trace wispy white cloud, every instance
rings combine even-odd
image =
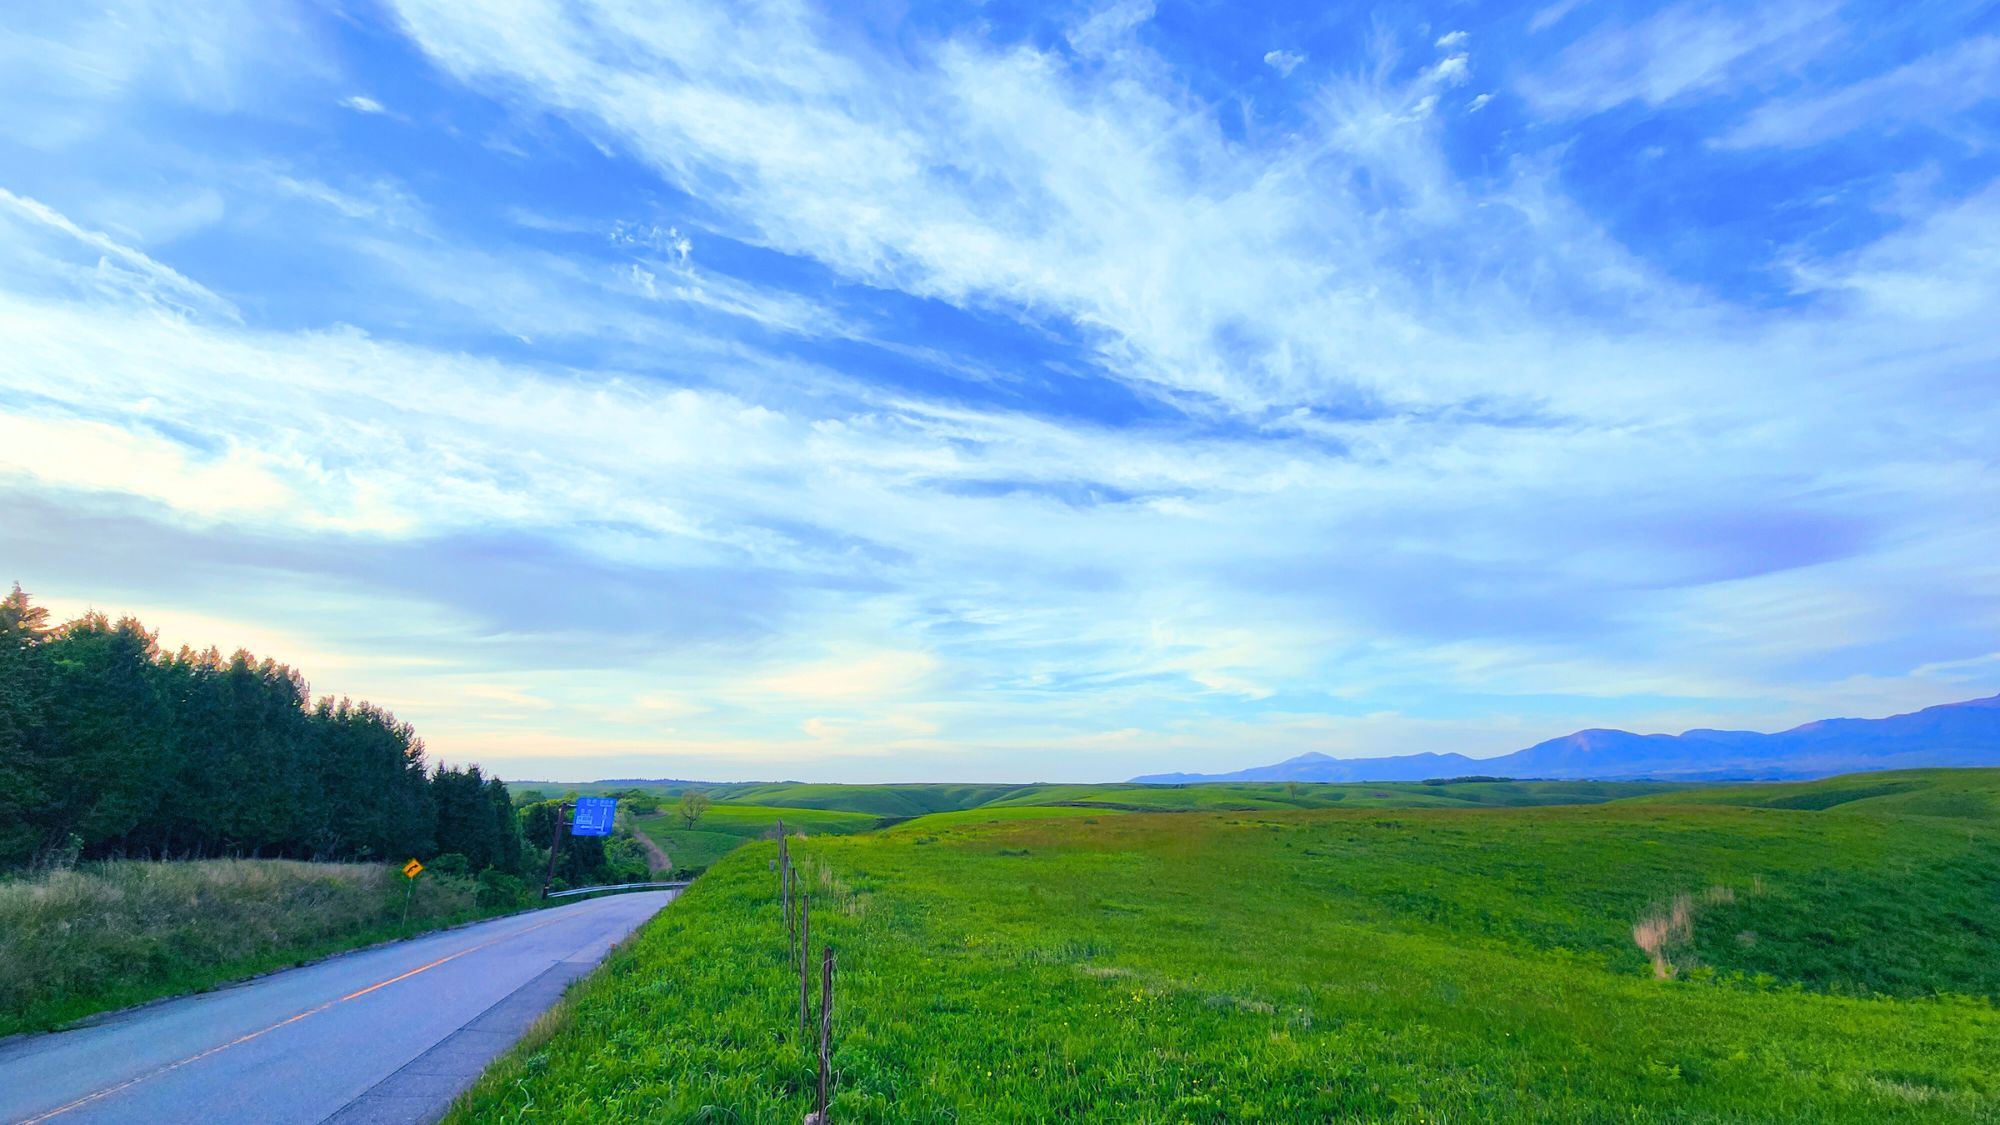
[[[1214,120],[1153,89],[1151,60],[1134,50],[1115,65],[1133,69],[1085,87],[1044,55],[948,43],[915,71],[886,60],[866,74],[816,40],[798,19],[734,26],[713,15],[669,34],[620,4],[594,5],[590,19],[563,19],[563,7],[525,3],[511,14],[518,32],[470,26],[459,9],[413,1],[402,9],[414,34],[444,64],[474,81],[525,82],[538,99],[611,129],[685,191],[727,204],[740,236],[817,259],[861,283],[1073,321],[1093,337],[1109,374],[1155,390],[1249,409],[1365,394],[1426,401],[1461,393],[1456,365],[1438,363],[1423,310],[1434,307],[1433,278],[1405,275],[1411,241],[1450,221],[1485,228],[1491,236],[1467,241],[1505,259],[1528,216],[1547,211],[1532,180],[1517,183],[1518,197],[1473,198],[1458,187],[1423,131],[1427,95],[1461,79],[1469,64],[1453,55],[1408,86],[1349,79],[1327,88],[1324,127],[1275,152],[1238,153]],[[1373,182],[1420,193],[1420,208],[1380,208],[1345,169],[1369,166]],[[1563,243],[1579,253],[1618,252],[1588,238]],[[1633,297],[1661,289],[1634,276]],[[1607,280],[1617,271],[1579,263]],[[712,47],[726,33],[738,49]]]
[[[280,170],[271,170],[266,173],[269,186],[276,191],[329,209],[349,219],[410,232],[424,232],[430,224],[422,206],[400,185],[384,180],[351,185],[344,190],[316,179],[298,177]]]
[[[1561,21],[1571,13],[1586,4],[1589,0],[1556,0],[1539,9],[1529,18],[1528,29],[1531,33],[1539,32]]]
[[[78,447],[77,426],[96,427],[108,445],[88,476],[45,484],[148,498],[186,517],[316,533],[340,527],[391,536],[504,526],[562,528],[579,512],[616,512],[640,537],[604,547],[626,562],[658,567],[712,561],[855,579],[883,576],[871,557],[781,528],[860,529],[897,563],[892,589],[860,603],[844,597],[791,619],[792,645],[839,649],[872,630],[886,645],[746,676],[743,661],[700,654],[619,673],[616,682],[664,682],[781,721],[818,720],[817,734],[791,748],[767,727],[704,718],[698,740],[607,729],[595,752],[637,744],[718,762],[804,760],[864,731],[884,695],[923,686],[941,739],[967,752],[1009,727],[1006,702],[1019,690],[1063,703],[1034,741],[1060,744],[1149,698],[1270,700],[1331,685],[1377,692],[1417,682],[1532,693],[1558,681],[1572,694],[1664,693],[1718,697],[1773,690],[1749,641],[1775,628],[1811,648],[1858,629],[1853,619],[1832,619],[1820,638],[1799,631],[1818,606],[1837,606],[1851,581],[1826,565],[1803,591],[1793,570],[1712,586],[1706,556],[1723,543],[1631,540],[1645,521],[1607,524],[1596,512],[1662,502],[1661,464],[1680,464],[1671,491],[1700,495],[1755,465],[1826,440],[1810,412],[1790,431],[1746,430],[1740,444],[1701,439],[1699,459],[1672,452],[1724,425],[1725,412],[1626,430],[1470,431],[1449,423],[1338,423],[1349,452],[1331,457],[1306,444],[1167,441],[906,401],[840,417],[803,418],[668,387],[587,383],[340,335],[275,335],[40,307],[12,308],[0,336],[40,340],[0,367],[7,386],[56,374],[65,410],[111,420],[82,423],[43,411],[8,415],[26,473],[60,463],[34,450]],[[1466,583],[1483,598],[1609,600],[1635,632],[1592,630],[1595,659],[1467,614]],[[1993,501],[1975,479],[1928,474],[1924,505],[1903,473],[1838,486],[1930,520]],[[1117,504],[1079,511],[1025,490],[973,500],[953,481],[1094,481],[1110,492],[1175,496],[1173,505]],[[396,697],[456,754],[486,737],[465,726],[458,689],[404,683]],[[1928,564],[1914,555],[1877,572],[1883,601],[1860,632],[1892,630],[1900,590]],[[234,439],[225,457],[155,441],[161,461],[134,460],[149,420],[181,433]],[[574,685],[522,680],[524,691],[586,711]],[[1896,446],[1851,442],[1840,457],[1867,466]],[[257,467],[251,492],[214,485],[236,463]],[[1433,484],[1477,465],[1480,487],[1443,494]],[[1737,360],[1769,372],[1796,343],[1775,340],[1769,352]],[[1037,666],[1068,682],[1056,695],[1019,680]],[[1887,389],[1868,409],[1879,420],[1907,411]],[[1080,567],[1105,577],[1067,590],[1061,574]],[[1194,735],[1157,730],[1158,746],[1195,745]],[[928,637],[935,651],[895,648],[895,641]],[[930,632],[940,613],[971,628]],[[831,699],[852,700],[853,715],[826,712]],[[1488,631],[1482,645],[1443,637]],[[1795,504],[1782,489],[1757,504]],[[1644,651],[1613,655],[1643,635]],[[1399,589],[1395,572],[1425,576]],[[1030,602],[995,614],[1031,588]]]
[[[1928,210],[1917,222],[1856,250],[1830,259],[1801,260],[1793,265],[1798,290],[1849,293],[1869,308],[1915,324],[1974,323],[1989,315],[2000,295],[2000,187],[1990,187],[1967,198]],[[1953,337],[1947,334],[1933,338],[1941,345]]]
[[[108,0],[104,3],[18,5],[0,29],[0,102],[9,108],[0,118],[0,135],[18,138],[37,148],[58,149],[81,143],[122,123],[116,107],[133,98],[187,104],[213,110],[256,112],[280,93],[327,74],[331,66],[291,6],[244,0]]]
[[[365,114],[382,115],[388,112],[387,107],[379,101],[366,95],[356,94],[342,98],[339,104],[349,109]]]
[[[1887,71],[1828,92],[1777,99],[1760,105],[1741,123],[1715,140],[1717,147],[1742,149],[1763,146],[1802,147],[1820,143],[1865,127],[1943,126],[1953,113],[2000,96],[2000,38],[1983,36],[1969,39]]]
[[[1787,0],[1777,3],[1744,7],[1688,2],[1665,8],[1636,23],[1609,22],[1574,40],[1544,70],[1526,77],[1518,85],[1523,96],[1543,114],[1567,116],[1595,113],[1633,102],[1648,106],[1711,94],[1799,66],[1821,51],[1838,33],[1837,6],[1820,0]]]
[[[815,699],[857,699],[872,701],[907,695],[920,688],[924,680],[937,669],[937,661],[927,653],[910,651],[857,652],[778,670],[753,678],[754,688],[779,695]]]
[[[201,311],[240,321],[240,315],[232,304],[170,267],[99,232],[85,230],[47,205],[0,188],[0,229],[15,235],[0,244],[0,261],[10,252],[21,283],[35,279],[108,293],[113,292],[144,298],[158,307],[184,312]],[[95,264],[85,265],[73,252],[80,249],[99,254]],[[57,243],[52,254],[36,249],[38,241],[51,238]]]
[[[1067,37],[1073,48],[1085,55],[1104,55],[1113,53],[1125,46],[1135,31],[1153,18],[1155,7],[1153,0],[1113,0],[1097,9],[1069,30]]]

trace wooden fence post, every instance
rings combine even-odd
[[[779,863],[781,883],[781,903],[787,939],[787,957],[791,956],[794,939],[793,908],[793,877],[786,838],[783,832],[782,820],[777,825],[779,831],[778,844]]]
[[[830,1050],[835,963],[834,949],[829,945],[823,950],[822,965],[822,983],[819,1055],[818,1125],[827,1125],[830,1064]]]
[[[810,1008],[809,988],[810,982],[809,957],[803,955],[798,959],[799,977],[799,1042],[803,1045],[809,1042],[807,1037]],[[801,918],[801,950],[810,950],[810,893],[803,893],[800,898]]]

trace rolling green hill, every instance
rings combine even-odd
[[[1275,783],[1201,783],[1181,785],[1080,785],[1028,787],[979,808],[1072,804],[1160,811],[1227,810],[1340,807],[1497,807],[1597,803],[1616,799],[1684,791],[1698,787],[1684,783],[1541,781],[1477,781],[1469,782],[1414,782],[1359,784]]]
[[[1963,771],[1818,809],[1744,806],[1698,791],[1586,807],[1365,809],[1345,806],[1156,814],[1073,808],[1037,817],[1016,806],[929,818],[888,831],[796,842],[815,895],[815,934],[839,949],[835,1121],[973,1121],[1992,1121],[2000,1111],[2000,825],[1909,810],[1974,806],[1991,787],[1991,771]],[[810,1068],[793,1035],[798,977],[787,967],[766,842],[723,860],[576,995],[565,1017],[476,1086],[454,1120],[592,1121],[603,1119],[791,1121],[804,1115]]]
[[[709,785],[636,785],[620,781],[559,785],[529,781],[518,788],[524,797],[642,792],[669,803],[689,787],[706,794],[721,808],[741,805],[849,812],[889,820],[982,809],[1077,805],[1167,811],[1279,808],[1356,807],[1492,807],[1590,803],[1698,788],[1690,783],[1636,782],[1520,781],[1493,781],[1348,784],[1291,783],[1095,784],[904,784],[728,783]]]
[[[601,781],[573,783],[535,782],[516,783],[516,791],[552,797],[563,794],[604,795],[625,792],[643,792],[666,800],[693,788],[716,802],[866,813],[875,817],[905,817],[976,807],[1010,795],[1046,787],[1028,784],[829,784],[793,782],[649,783]]]
[[[906,817],[979,807],[1007,796],[1040,788],[1032,785],[960,785],[934,784],[855,785],[783,783],[750,787],[729,793],[728,800],[789,807],[840,810],[868,813],[881,817]]]
[[[704,789],[715,802],[694,830],[687,829],[671,811],[640,821],[638,827],[667,850],[680,874],[700,873],[749,838],[767,834],[781,818],[792,832],[848,834],[901,823],[921,828],[941,823],[976,823],[1060,815],[1077,811],[1199,811],[1320,808],[1497,807],[1585,803],[1687,790],[1692,786],[1661,783],[1522,782],[1517,781],[1356,785],[1254,783],[1138,786],[1126,784],[1074,785],[941,785],[735,784]]]
[[[1855,774],[1809,782],[1736,785],[1636,798],[1634,803],[1725,804],[1752,807],[1949,817],[2000,823],[2000,769],[1928,769]]]
[[[634,825],[667,851],[678,874],[698,873],[748,840],[771,833],[782,820],[788,834],[823,835],[866,831],[880,825],[882,818],[872,814],[827,809],[789,808],[716,802],[712,804],[693,829],[686,828],[681,818],[672,811],[640,820]]]

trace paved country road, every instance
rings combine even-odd
[[[669,890],[605,897],[491,921],[337,957],[214,992],[139,1008],[80,1029],[17,1039],[0,1045],[0,1122],[81,1125],[88,1123],[319,1125],[429,1122],[575,980],[596,965],[613,945],[667,904],[678,892]]]

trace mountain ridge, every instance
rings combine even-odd
[[[1390,782],[1472,774],[1567,780],[1799,780],[1857,771],[1927,767],[2000,765],[2000,695],[1938,705],[1880,719],[1834,718],[1815,720],[1775,733],[1695,728],[1677,734],[1638,734],[1613,728],[1586,728],[1493,758],[1434,752],[1343,760],[1313,750],[1273,764],[1214,774],[1164,773],[1133,777],[1135,785],[1242,781]]]

